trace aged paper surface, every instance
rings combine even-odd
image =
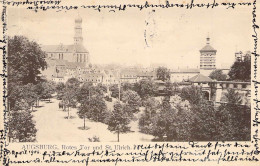
[[[177,0],[163,1],[105,0],[101,1],[87,0],[54,0],[46,1],[18,0],[11,1],[3,0],[1,4],[1,76],[1,103],[0,165],[82,165],[245,165],[259,165],[259,100],[258,88],[259,84],[258,61],[258,33],[257,10],[259,6],[254,0],[243,1],[201,0],[181,1]]]

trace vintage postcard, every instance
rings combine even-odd
[[[68,1],[54,0],[44,1],[22,0],[13,1],[3,0],[1,6],[2,11],[1,46],[1,107],[1,142],[0,165],[77,165],[81,166],[90,165],[212,165],[259,165],[259,112],[258,86],[260,86],[258,68],[258,33],[257,14],[258,4],[254,0],[230,1],[215,0],[167,1]]]

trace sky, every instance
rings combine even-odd
[[[217,50],[217,66],[219,69],[223,65],[229,65],[233,64],[235,51],[244,51],[252,50],[253,43],[251,23],[252,17],[251,12],[251,8],[236,8],[236,10],[219,8],[211,9],[195,9],[191,10],[175,9],[157,9],[154,11],[148,9],[140,11],[136,9],[128,9],[123,12],[112,12],[104,11],[100,12],[89,9],[81,9],[77,11],[57,12],[53,11],[43,12],[35,12],[23,9],[8,9],[8,33],[10,36],[19,35],[23,35],[43,45],[73,44],[74,28],[74,21],[79,15],[82,19],[83,37],[83,45],[86,47],[90,54],[91,63],[98,64],[119,63],[123,65],[129,65],[142,64],[145,68],[151,64],[164,64],[171,68],[194,68],[199,66],[200,51],[206,44],[206,38],[209,34],[211,46]]]

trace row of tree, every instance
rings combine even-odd
[[[227,103],[223,104],[219,107],[215,108],[212,103],[204,99],[201,88],[193,86],[189,87],[183,88],[180,96],[173,96],[170,100],[166,99],[161,103],[152,98],[147,100],[144,112],[139,120],[139,125],[141,132],[154,135],[158,141],[166,140],[171,141],[241,141],[250,140],[250,107],[244,106],[241,105],[241,96],[233,90],[229,90],[226,95],[227,99]]]
[[[223,71],[218,69],[210,73],[209,77],[215,80],[220,81],[224,81],[228,80],[235,81],[250,81],[251,79],[251,58],[246,58],[243,60],[239,61],[235,61],[231,67],[229,72],[228,75],[227,75],[222,72]]]
[[[28,142],[35,141],[36,133],[35,122],[33,121],[33,117],[31,113],[34,107],[39,107],[39,100],[44,99],[50,99],[51,95],[55,90],[55,84],[51,82],[45,80],[40,77],[41,70],[43,70],[48,66],[44,60],[45,54],[40,47],[36,42],[30,41],[26,38],[22,36],[16,36],[12,37],[9,37],[8,42],[8,98],[9,120],[9,135],[10,141],[19,142]]]
[[[251,59],[250,57],[248,58],[244,58],[244,59],[239,61],[235,61],[232,65],[228,74],[224,74],[222,70],[218,69],[215,70],[210,73],[209,77],[212,79],[219,81],[224,81],[228,80],[233,81],[250,81],[251,79]],[[158,80],[161,80],[166,82],[170,80],[170,70],[164,67],[159,67],[156,71],[156,76]]]
[[[250,139],[250,108],[246,106],[241,105],[242,100],[239,94],[233,90],[229,90],[226,96],[228,102],[217,108],[210,102],[205,99],[201,87],[195,86],[187,87],[183,88],[179,94],[169,97],[165,97],[161,102],[153,96],[146,96],[143,100],[138,93],[126,87],[133,87],[129,85],[131,84],[123,85],[121,97],[121,101],[115,102],[112,110],[108,110],[106,103],[104,99],[106,88],[101,86],[94,86],[90,83],[85,83],[81,86],[77,85],[78,87],[72,86],[74,90],[68,94],[77,93],[75,101],[79,103],[78,110],[79,117],[84,120],[84,129],[85,127],[85,118],[98,122],[101,122],[107,124],[109,130],[118,134],[118,142],[120,133],[125,133],[130,131],[129,123],[134,119],[134,113],[140,111],[140,106],[144,106],[144,110],[139,119],[139,125],[140,131],[149,134],[154,135],[157,141],[167,140],[168,141],[227,141],[240,140],[242,141]],[[66,82],[64,87],[68,86]],[[75,79],[67,81],[70,82]]]
[[[75,78],[70,78],[65,84],[59,83],[56,87],[57,95],[60,99],[65,109],[68,113],[68,118],[70,117],[69,112],[69,108],[75,106],[78,110],[78,114],[81,119],[83,119],[83,128],[86,129],[86,125],[85,121],[88,119],[97,122],[101,122],[107,124],[109,130],[118,134],[118,142],[119,140],[119,134],[124,133],[130,131],[130,127],[128,125],[134,117],[134,113],[139,111],[139,108],[141,104],[141,99],[139,95],[134,91],[130,90],[126,90],[122,92],[121,97],[122,95],[121,102],[115,102],[112,110],[108,110],[105,100],[105,96],[107,89],[100,84],[94,87],[92,83],[86,82],[81,85],[79,81]]]

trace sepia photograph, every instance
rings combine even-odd
[[[177,8],[173,10],[151,9],[142,10],[137,14],[136,9],[129,9],[123,12],[102,12],[84,9],[57,12],[52,10],[47,12],[35,12],[21,8],[9,8],[7,12],[8,43],[7,47],[8,63],[8,98],[9,124],[8,139],[11,143],[24,142],[34,142],[38,143],[51,142],[175,142],[202,141],[251,141],[251,59],[252,49],[251,26],[252,16],[248,8],[241,8],[237,10],[228,10],[224,8],[204,9],[183,10]]]

